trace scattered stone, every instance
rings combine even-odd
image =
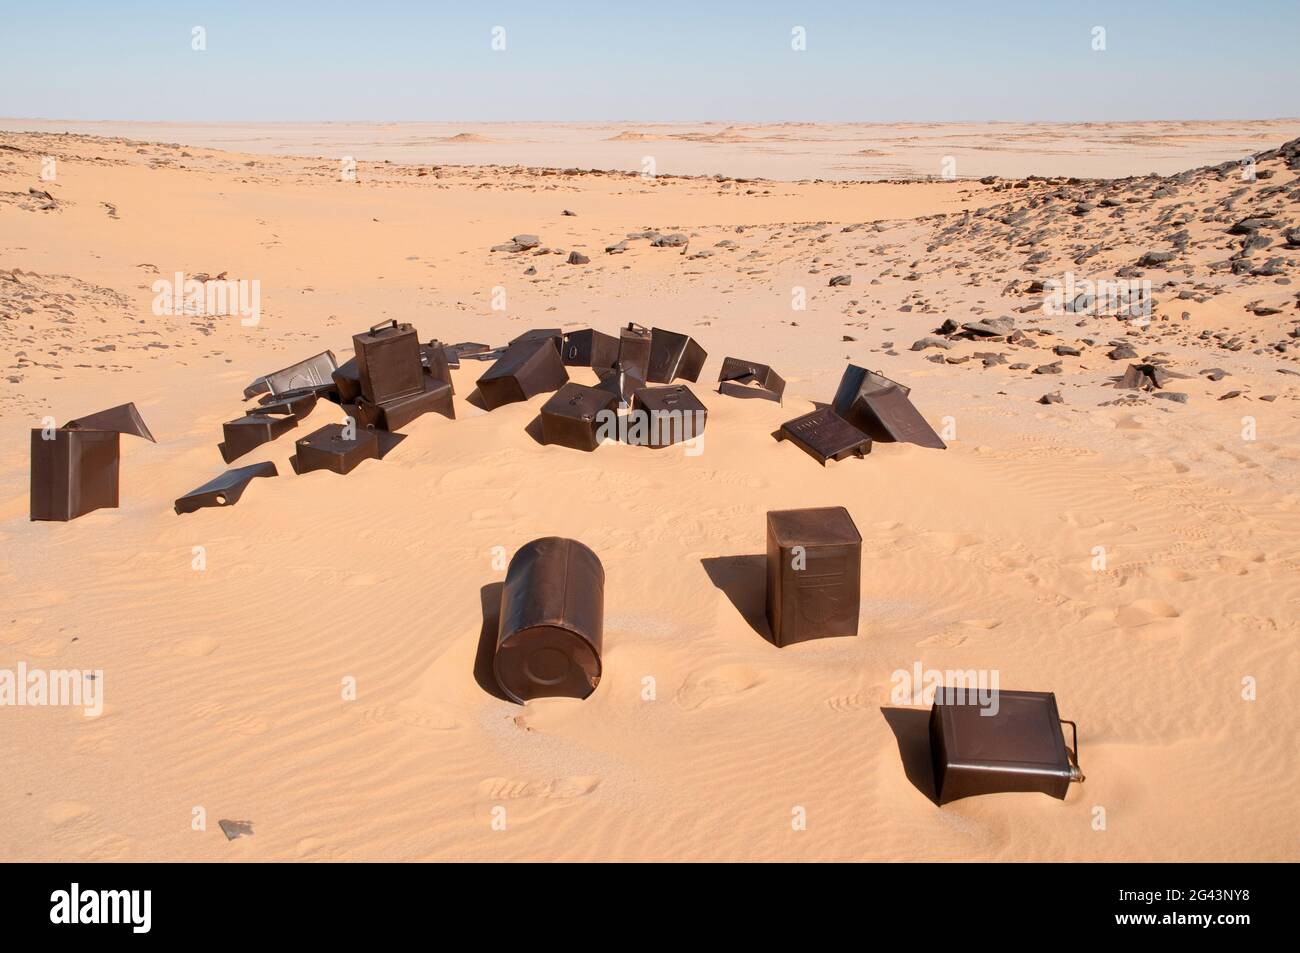
[[[1129,365],[1122,377],[1113,378],[1116,387],[1122,389],[1134,389],[1149,390],[1162,388],[1173,378],[1187,379],[1188,375],[1170,371],[1153,363]]]
[[[230,842],[244,836],[253,836],[253,831],[252,822],[248,821],[240,821],[221,819],[217,822],[221,830]]]
[[[1174,252],[1168,251],[1148,251],[1139,259],[1137,263],[1139,267],[1149,267],[1164,264],[1173,260],[1176,256]]]
[[[689,241],[688,237],[680,233],[675,233],[667,236],[660,235],[651,241],[652,247],[681,247],[686,245]]]
[[[979,321],[967,323],[962,325],[963,330],[975,336],[984,337],[1005,336],[1015,330],[1014,321],[1010,316],[1005,315],[1000,317],[991,319],[983,319]]]

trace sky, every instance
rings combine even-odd
[[[1279,118],[1300,116],[1300,0],[1130,0],[1121,3],[1078,0],[914,0],[838,2],[565,0],[523,3],[368,0],[297,2],[133,2],[129,0],[0,0],[0,117],[218,122],[282,121],[863,121],[1094,121]],[[203,29],[206,49],[194,49],[196,26]],[[795,28],[802,28],[806,49],[794,49]],[[1104,49],[1095,49],[1098,26],[1104,30]]]

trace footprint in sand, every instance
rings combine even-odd
[[[1252,566],[1263,564],[1266,560],[1265,554],[1259,552],[1229,551],[1221,554],[1216,561],[1216,567],[1219,571],[1229,575],[1242,576],[1248,575],[1251,570]]]
[[[406,726],[431,731],[453,731],[461,728],[462,724],[449,710],[436,706],[424,710],[402,706],[378,706],[365,710],[360,717],[360,725],[397,723]]]
[[[955,648],[961,646],[967,639],[966,635],[957,631],[948,631],[929,636],[914,643],[915,647],[928,647]]]
[[[1279,630],[1279,626],[1276,620],[1272,617],[1243,614],[1230,614],[1228,617],[1234,624],[1254,631],[1271,633]]]
[[[1127,628],[1140,627],[1164,619],[1178,618],[1181,614],[1175,607],[1164,601],[1155,599],[1141,599],[1117,609],[1115,613],[1115,621],[1121,626]]]
[[[760,685],[763,680],[754,669],[743,665],[724,665],[693,672],[688,675],[676,696],[677,703],[687,710],[695,710],[715,704],[730,702]]]
[[[595,791],[601,782],[600,777],[588,775],[545,780],[526,780],[495,777],[485,779],[478,784],[478,802],[475,807],[475,819],[483,824],[495,820],[494,811],[498,806],[506,809],[506,823],[531,820],[547,812],[573,804]]]
[[[849,694],[836,696],[826,700],[826,705],[833,711],[837,713],[846,714],[879,708],[881,703],[878,695],[879,685],[875,689]]]
[[[544,780],[525,780],[496,777],[486,778],[478,785],[478,793],[481,798],[497,801],[505,801],[536,798],[565,800],[584,796],[595,790],[600,784],[600,777],[588,775]]]

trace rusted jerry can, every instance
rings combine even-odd
[[[820,638],[857,635],[860,597],[861,536],[844,506],[774,511],[767,513],[767,568],[766,613],[775,644],[779,646]]]
[[[601,677],[604,589],[604,569],[593,551],[577,541],[559,537],[544,537],[527,543],[518,550],[509,564],[502,594],[494,673],[502,692],[519,704],[538,697],[588,697],[596,688]]]
[[[1078,762],[1077,725],[1060,718],[1053,693],[994,690],[987,702],[971,698],[974,689],[944,687],[937,690],[928,727],[937,799],[940,804],[970,796],[1004,792],[1039,792],[1064,800],[1071,782],[1084,781]],[[1072,747],[1067,749],[1061,726],[1070,725],[1072,732]]]
[[[371,327],[368,332],[353,337],[361,394],[374,404],[419,394],[423,389],[423,366],[420,346],[415,328],[409,324],[399,324],[395,319]]]

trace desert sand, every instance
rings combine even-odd
[[[727,859],[950,860],[1294,860],[1299,858],[1295,698],[1300,687],[1300,372],[1296,276],[1300,157],[1266,152],[1247,181],[1234,160],[1298,134],[1244,123],[1131,144],[1132,129],[1096,127],[1097,149],[1011,125],[984,165],[959,160],[958,181],[856,183],[806,180],[926,177],[952,140],[853,159],[807,144],[764,155],[747,143],[609,139],[663,133],[645,125],[548,135],[665,154],[657,176],[541,168],[601,165],[580,148],[502,148],[545,132],[449,127],[416,132],[478,139],[385,150],[371,130],[358,131],[356,182],[340,175],[338,142],[293,127],[270,130],[260,145],[219,129],[55,133],[16,119],[0,135],[0,335],[8,361],[0,386],[0,665],[103,670],[104,713],[49,707],[1,709],[0,858],[7,860]],[[607,444],[591,454],[541,444],[526,432],[544,397],[485,413],[468,400],[484,363],[455,370],[457,420],[423,416],[389,456],[346,475],[291,472],[292,440],[343,415],[324,401],[295,431],[236,462],[275,461],[281,476],[255,482],[236,506],[176,516],[171,501],[226,469],[215,447],[251,379],[326,348],[347,359],[353,334],[390,317],[414,323],[423,338],[500,344],[531,327],[615,329],[628,320],[691,333],[710,353],[696,392],[710,408],[702,453]],[[1002,689],[1055,691],[1063,717],[1077,721],[1084,774],[1065,799],[1002,793],[937,807],[925,792],[924,709],[890,699],[894,671],[996,669]],[[485,666],[502,553],[554,533],[594,548],[607,571],[604,676],[592,698],[511,704],[494,694]],[[860,635],[776,649],[761,633],[765,511],[844,504],[865,538]],[[133,400],[159,442],[122,438],[122,505],[66,523],[28,522],[29,430]],[[849,361],[902,381],[949,449],[878,443],[869,457],[822,466],[771,432],[830,396]],[[179,272],[260,281],[260,322],[212,314],[155,315],[153,282]],[[1066,276],[1151,281],[1152,320],[1048,311],[1037,284]],[[789,382],[783,404],[718,396],[712,383],[725,355],[771,363]],[[1178,374],[1155,391],[1117,389],[1111,380],[1142,361]],[[547,252],[490,252],[518,233],[536,233]],[[962,324],[1005,316],[1000,333],[973,340]],[[644,231],[687,235],[686,247],[653,247]],[[1142,175],[1115,181],[1016,178],[1037,175]],[[245,822],[230,841],[217,821]]]
[[[264,155],[295,156],[308,155],[406,163],[537,166],[643,172],[650,156],[657,174],[761,177],[785,180],[867,180],[969,178],[1040,175],[1111,177],[1151,173],[1172,174],[1200,165],[1239,159],[1300,135],[1300,118],[1239,121],[1159,121],[1116,123],[925,122],[909,123],[676,123],[654,122],[582,123],[435,123],[431,122],[215,123],[44,120],[0,118],[0,130],[63,132],[144,140]]]

